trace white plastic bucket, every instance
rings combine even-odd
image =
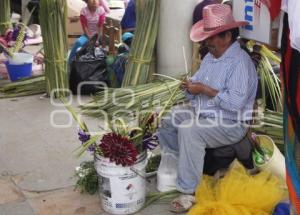
[[[285,159],[284,157],[277,147],[273,141],[269,136],[265,135],[257,135],[256,138],[258,138],[260,144],[262,148],[266,148],[272,151],[273,152],[269,160],[265,162],[266,163],[260,165],[254,162],[256,166],[257,167],[261,170],[264,170],[269,171],[273,174],[282,179],[285,181],[286,175]]]
[[[141,155],[135,165],[128,167],[123,167],[114,163],[110,162],[108,158],[106,158],[99,156],[95,156],[95,167],[97,171],[99,179],[99,193],[101,201],[102,207],[106,212],[113,214],[131,214],[136,212],[142,208],[145,202],[146,192],[146,183],[145,179],[146,175],[145,169],[146,165],[146,154]]]
[[[33,62],[33,55],[26,53],[14,53],[14,55],[11,59],[11,57],[8,57],[9,64],[12,65],[17,65],[28,64],[32,64]]]
[[[178,160],[174,155],[170,153],[166,153],[162,152],[161,155],[161,160],[157,173],[157,188],[160,192],[164,192],[176,189],[177,170],[177,166]]]

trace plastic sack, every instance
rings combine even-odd
[[[116,58],[115,61],[111,66],[112,70],[114,71],[115,75],[118,85],[119,86],[121,86],[125,72],[125,66],[127,62],[128,58],[128,53],[121,53],[123,54],[119,54]]]
[[[173,154],[169,153],[162,152],[161,155],[161,160],[157,173],[157,189],[162,192],[163,192],[176,189],[177,168],[178,159]]]
[[[286,195],[283,183],[281,180],[267,172],[260,172],[259,174],[252,176],[248,174],[243,166],[237,162],[235,162],[225,177],[216,181],[212,177],[204,175],[202,180],[196,191],[196,204],[192,207],[188,213],[188,215],[244,215],[271,215],[274,208],[283,198]]]
[[[279,203],[276,207],[272,215],[290,215],[290,205],[287,203],[281,202],[283,203]]]
[[[108,84],[108,80],[106,68],[106,51],[98,47],[95,48],[96,37],[93,37],[81,50],[77,52],[75,57],[71,64],[71,69],[70,76],[69,80],[70,88],[73,94],[77,94],[79,84],[83,82],[88,82],[83,84],[80,89],[80,94],[84,95],[85,94],[92,94],[101,89],[98,87],[103,87]]]

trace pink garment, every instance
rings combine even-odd
[[[105,9],[101,6],[99,6],[94,13],[90,13],[92,12],[86,7],[81,10],[80,19],[82,26],[83,27],[87,27],[90,33],[93,35],[97,33],[98,27],[100,27],[104,24],[105,18]]]
[[[99,3],[104,9],[107,15],[109,12],[110,14],[110,10],[108,2],[105,0],[100,0]]]

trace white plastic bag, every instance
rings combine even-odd
[[[174,155],[170,153],[166,153],[162,152],[161,155],[161,160],[157,173],[157,189],[161,192],[169,191],[172,190],[176,189],[177,168],[178,160],[175,155]]]

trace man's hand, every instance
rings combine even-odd
[[[182,83],[180,87],[181,87],[182,90],[185,90],[191,94],[195,95],[201,93],[199,90],[199,85],[200,87],[201,83],[193,83],[189,80],[185,79]]]
[[[189,85],[193,83],[192,82],[186,79],[182,81],[180,88],[183,90],[187,90]]]
[[[188,92],[193,95],[203,94],[208,96],[213,97],[218,93],[218,90],[216,90],[199,82],[195,83],[192,83],[192,82],[188,80],[184,80],[180,86],[182,90],[186,90]]]

